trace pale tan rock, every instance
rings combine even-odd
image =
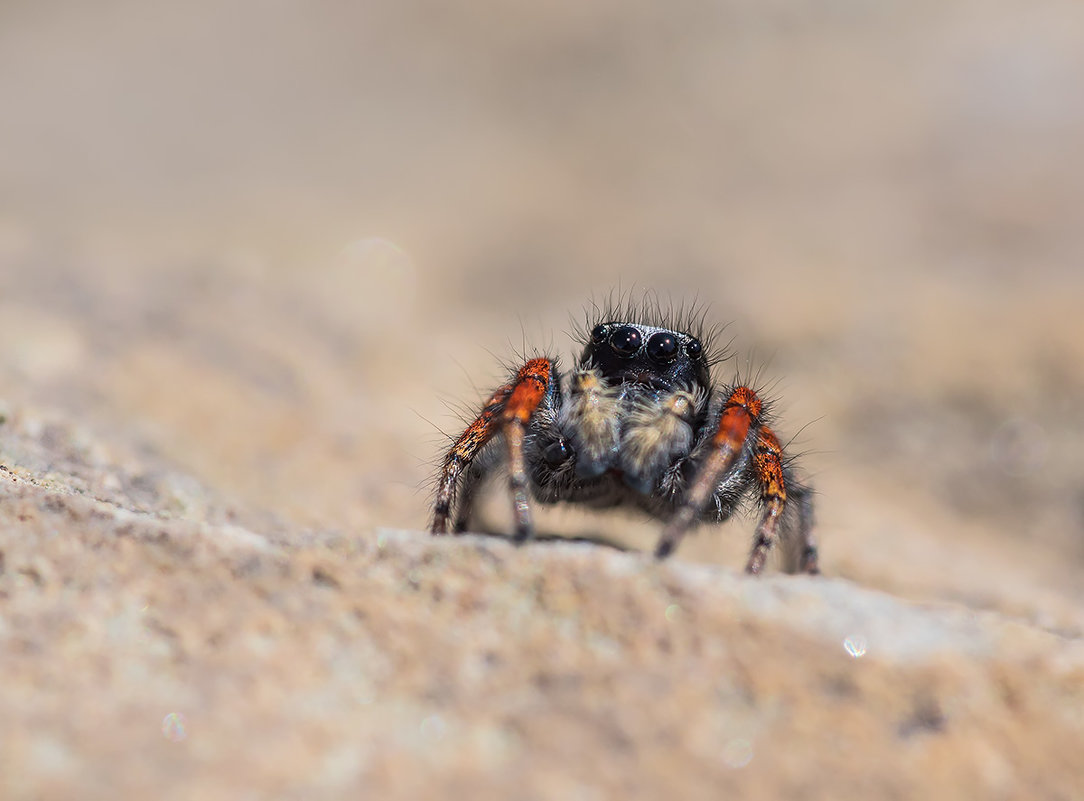
[[[891,796],[1070,798],[1084,775],[1078,757],[1084,724],[1084,642],[992,613],[944,603],[913,604],[839,579],[773,576],[752,580],[724,567],[675,561],[659,565],[644,554],[585,544],[533,543],[521,548],[486,536],[432,538],[424,533],[377,530],[314,541],[282,535],[272,539],[236,525],[170,518],[173,477],[167,470],[137,511],[121,491],[105,500],[79,484],[64,426],[35,427],[24,436],[7,425],[4,453],[55,453],[48,479],[8,467],[0,476],[0,716],[5,722],[0,775],[5,797],[97,797],[234,798],[240,795],[422,797],[704,797],[723,792],[763,798]],[[116,466],[98,464],[123,487],[141,485]]]

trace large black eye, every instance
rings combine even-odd
[[[642,338],[640,332],[635,328],[631,326],[622,326],[614,331],[610,337],[610,344],[613,350],[619,355],[623,357],[630,358],[636,354],[640,349],[642,342]]]
[[[591,339],[593,344],[597,345],[601,344],[605,341],[606,331],[606,325],[600,324],[594,327],[591,332]]]
[[[677,357],[679,346],[676,338],[673,334],[666,332],[658,332],[650,337],[647,343],[647,353],[652,360],[658,363],[668,363],[673,361]]]
[[[694,359],[698,358],[702,353],[702,345],[700,341],[694,338],[686,344],[686,351],[689,356]]]

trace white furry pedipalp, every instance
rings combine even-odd
[[[581,370],[572,374],[569,379],[569,398],[560,414],[562,431],[568,432],[574,451],[578,454],[576,470],[581,477],[592,477],[600,474],[610,467],[620,444],[620,388],[606,384],[596,370]]]
[[[621,439],[620,464],[626,483],[642,492],[648,492],[654,488],[650,486],[674,460],[689,454],[694,442],[693,422],[704,401],[704,394],[678,390],[661,398],[646,396],[638,399],[627,417]]]

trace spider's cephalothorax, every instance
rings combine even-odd
[[[586,331],[577,368],[562,376],[552,358],[529,358],[508,382],[497,389],[443,459],[433,514],[432,533],[446,534],[455,504],[455,532],[468,530],[477,488],[499,465],[509,469],[517,541],[532,536],[531,503],[579,502],[596,507],[631,506],[667,523],[655,553],[661,558],[671,553],[690,526],[699,521],[719,522],[728,519],[747,494],[755,495],[763,509],[746,571],[760,573],[769,551],[781,537],[794,538],[798,556],[787,568],[817,573],[817,555],[813,541],[811,492],[795,480],[775,435],[766,423],[764,404],[755,391],[743,385],[714,389],[710,371],[719,358],[711,349],[711,334],[688,333],[700,328],[697,317],[673,325],[645,310],[626,310],[619,316],[612,311]]]

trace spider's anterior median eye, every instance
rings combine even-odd
[[[678,352],[678,343],[676,338],[673,334],[666,332],[660,332],[651,336],[647,343],[647,353],[652,360],[658,363],[668,363],[676,359]]]
[[[614,331],[610,337],[610,344],[613,350],[619,355],[628,358],[632,357],[639,351],[642,343],[642,338],[639,330],[631,326],[622,326]]]
[[[686,345],[686,351],[689,356],[694,359],[698,358],[702,353],[703,348],[701,342],[694,338],[689,341]]]
[[[606,325],[600,324],[594,327],[591,332],[591,340],[596,345],[602,344],[605,340],[606,336]]]

